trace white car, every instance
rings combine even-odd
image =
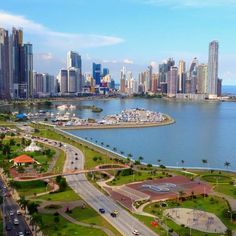
[[[14,218],[14,225],[19,225],[19,220],[16,218]]]
[[[12,216],[14,215],[14,211],[12,210],[10,210],[9,215]]]
[[[135,229],[131,232],[135,235],[140,235],[139,231]]]
[[[17,210],[17,215],[21,215],[23,213],[19,210]]]

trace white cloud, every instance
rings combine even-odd
[[[181,7],[211,7],[230,6],[236,6],[236,0],[134,0],[142,3],[147,4],[159,6],[164,6]]]
[[[134,64],[134,61],[133,61],[129,59],[125,59],[124,58],[123,63],[128,64]]]
[[[17,27],[21,27],[24,29],[24,33],[30,40],[35,41],[34,44],[39,44],[36,47],[42,46],[59,50],[63,49],[66,51],[73,49],[73,50],[77,50],[83,48],[88,48],[105,46],[118,44],[124,41],[122,38],[112,36],[108,36],[92,34],[65,33],[61,32],[57,32],[50,29],[41,24],[35,22],[28,19],[24,16],[20,15],[14,15],[6,12],[0,11],[0,17],[1,27],[9,29],[13,26]]]
[[[40,53],[34,54],[34,57],[38,57],[36,58],[41,59],[47,61],[53,60],[54,58],[53,54],[50,52],[46,53]]]

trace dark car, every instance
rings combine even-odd
[[[100,213],[104,214],[105,213],[105,209],[101,208],[99,210]]]
[[[25,229],[25,235],[31,235],[31,231],[29,229]]]
[[[114,217],[118,217],[116,216],[120,213],[116,210],[115,209],[112,213],[111,211],[111,216]]]
[[[12,225],[9,221],[6,225],[6,231],[11,231],[12,229]]]

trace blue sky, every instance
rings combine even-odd
[[[61,67],[65,66],[66,54],[68,50],[76,50],[82,55],[84,72],[91,70],[91,61],[102,62],[104,66],[110,67],[112,75],[117,79],[120,68],[124,65],[135,72],[145,69],[149,63],[156,65],[166,58],[174,57],[176,61],[183,58],[189,64],[193,57],[198,57],[200,62],[207,62],[208,52],[208,45],[211,40],[218,40],[220,44],[220,56],[219,73],[225,84],[236,84],[236,49],[235,45],[236,39],[236,0],[66,0],[10,0],[1,2],[0,11],[0,26],[10,29],[13,25],[17,27],[23,27],[25,43],[29,41],[33,43],[35,56],[35,67],[37,71],[56,74]]]

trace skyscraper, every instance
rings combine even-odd
[[[191,89],[190,93],[195,94],[197,89],[197,70],[198,62],[197,58],[194,58],[190,66],[189,73],[189,78],[191,81]]]
[[[77,79],[78,75],[78,70],[76,68],[70,67],[72,68],[68,69],[68,93],[76,93],[77,91],[77,83],[78,77]]]
[[[183,93],[184,91],[184,84],[186,76],[186,66],[185,61],[181,60],[179,61],[178,72],[178,89],[177,89],[179,93]]]
[[[82,63],[81,56],[77,53],[73,51],[69,51],[67,54],[67,63],[68,77],[68,81],[70,84],[68,88],[69,88],[69,91],[74,91],[74,87],[72,90],[72,84],[73,79],[70,80],[70,75],[71,73],[71,76],[76,78],[76,79],[73,83],[75,83],[75,92],[81,92],[82,90]],[[70,72],[70,69],[73,68],[73,73],[72,71]]]
[[[32,97],[33,89],[33,53],[32,44],[28,43],[26,45],[25,43],[23,47],[24,67],[24,72],[23,70],[22,75],[23,73],[20,84],[23,89],[23,91],[20,90],[20,96],[21,98],[25,98]]]
[[[93,63],[93,77],[95,80],[96,85],[98,85],[99,87],[101,80],[101,64],[99,64]]]
[[[197,68],[197,93],[202,94],[208,93],[207,92],[207,86],[208,70],[208,66],[205,64],[200,64]]]
[[[211,41],[209,45],[209,49],[208,66],[208,76],[207,91],[210,96],[217,96],[217,89],[218,71],[218,51],[219,45],[217,41]]]
[[[125,93],[126,91],[126,70],[124,66],[121,71],[120,78],[120,91],[121,93]]]
[[[68,93],[68,73],[66,69],[61,69],[58,75],[58,81],[60,85],[60,93],[63,94]]]
[[[20,78],[23,73],[23,65],[22,61],[24,58],[22,55],[23,49],[22,51],[23,37],[23,31],[20,29],[13,28],[12,31],[12,33],[10,37],[10,81],[11,93],[13,98],[19,98],[19,90]]]
[[[70,50],[67,54],[67,69],[71,68],[72,67],[80,69],[80,73],[82,73],[82,62],[81,57],[78,53],[71,51]]]
[[[171,70],[167,72],[167,95],[171,97],[172,97],[176,96],[177,90],[178,73],[178,68],[173,66],[169,69]]]
[[[0,99],[3,99],[10,98],[10,93],[9,74],[9,42],[8,31],[4,29],[0,28]]]

